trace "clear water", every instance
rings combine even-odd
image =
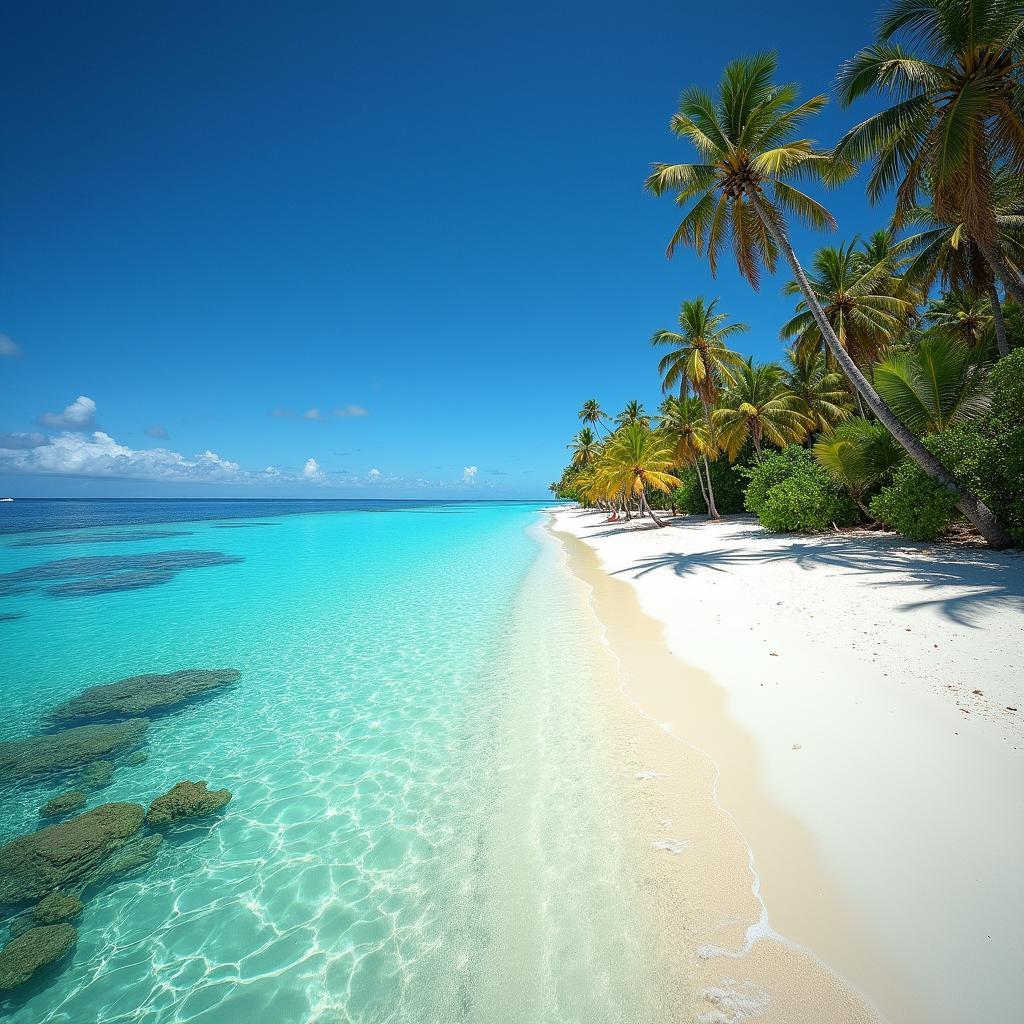
[[[112,784],[91,801],[149,800],[182,778],[204,779],[235,794],[223,818],[181,830],[142,873],[113,885],[88,900],[73,956],[5,1007],[16,1022],[427,1022],[654,1021],[667,1018],[636,882],[598,711],[586,688],[606,666],[592,618],[552,541],[540,532],[537,505],[416,505],[392,513],[282,509],[193,508],[191,517],[123,502],[114,518],[102,508],[52,511],[0,540],[0,638],[4,739],[35,733],[41,712],[88,686],[134,674],[197,667],[238,667],[243,679],[211,699],[153,720],[144,764],[118,767]],[[37,808],[67,784],[11,786],[0,794],[0,842],[38,827]],[[40,545],[41,530],[59,542]]]

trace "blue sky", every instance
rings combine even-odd
[[[778,327],[793,307],[770,278],[756,294],[726,265],[716,281],[689,251],[664,259],[676,208],[641,191],[649,163],[689,159],[688,149],[666,131],[680,91],[691,82],[711,87],[729,58],[772,46],[780,51],[782,75],[813,92],[830,89],[838,64],[869,40],[876,3],[778,7],[744,2],[723,8],[672,3],[399,3],[9,4],[0,86],[5,153],[0,209],[0,423],[0,461],[0,492],[16,495],[328,495],[541,497],[560,470],[582,400],[594,396],[611,411],[638,397],[653,409],[659,398],[651,331],[674,323],[680,299],[705,294],[752,328],[738,346],[763,358],[779,357]],[[869,208],[857,179],[829,198],[843,238],[881,226],[888,211]],[[830,106],[811,134],[829,144],[863,113]],[[805,258],[828,237],[795,231],[797,249]]]

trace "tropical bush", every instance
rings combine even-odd
[[[738,513],[744,511],[744,500],[747,478],[741,466],[731,464],[723,457],[709,463],[712,483],[719,513],[725,515]],[[702,492],[695,467],[690,467],[678,473],[682,484],[674,491],[673,500],[678,510],[691,514],[707,514],[707,506],[705,498]]]
[[[746,508],[755,513],[765,529],[781,532],[823,531],[832,525],[849,525],[857,521],[857,510],[852,501],[817,463],[809,450],[792,444],[780,452],[772,452],[747,471],[749,478],[745,501]]]
[[[918,540],[932,540],[944,533],[954,519],[955,499],[952,494],[924,473],[917,464],[907,462],[897,471],[892,484],[884,488],[870,503],[871,513],[880,521],[908,537]]]
[[[841,424],[830,434],[822,437],[814,446],[813,454],[820,466],[838,483],[844,487],[861,510],[867,512],[866,501],[870,492],[882,483],[886,483],[905,458],[903,449],[882,425],[858,418]]]

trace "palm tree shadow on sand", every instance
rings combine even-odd
[[[702,569],[725,572],[735,567],[757,564],[789,563],[807,571],[823,569],[846,575],[860,576],[873,587],[924,587],[930,598],[911,601],[900,606],[905,612],[933,606],[949,619],[965,627],[980,628],[986,615],[1000,608],[1011,607],[1024,613],[1024,558],[1013,552],[998,553],[985,549],[927,549],[901,538],[838,535],[792,540],[780,546],[724,547],[689,553],[666,553],[639,560],[628,568],[615,573],[642,576],[659,569],[669,568],[682,579]],[[778,538],[755,529],[742,531],[736,538],[753,544]]]

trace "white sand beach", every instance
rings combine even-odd
[[[769,535],[747,516],[714,523],[688,516],[658,530],[648,520],[607,524],[601,514],[562,507],[552,512],[552,529],[566,547],[569,567],[589,585],[611,649],[620,657],[626,722],[632,721],[639,813],[650,816],[652,883],[688,920],[677,954],[707,973],[703,1021],[741,1021],[757,1015],[790,1022],[883,1019],[938,1024],[1016,1019],[1024,1000],[1019,918],[1024,908],[1024,883],[1019,862],[1024,836],[1024,554],[914,543],[892,535],[865,532],[807,536]],[[738,845],[697,806],[695,753],[713,764],[703,783],[751,862],[738,866]],[[803,963],[775,970],[779,949],[802,951]],[[725,900],[728,876],[743,884],[745,899]]]

